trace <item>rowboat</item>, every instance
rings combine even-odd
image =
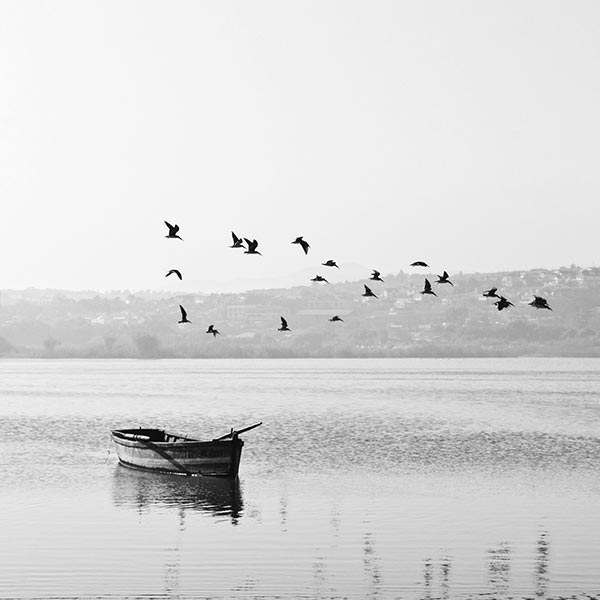
[[[111,438],[115,445],[120,464],[132,468],[165,473],[175,473],[183,475],[203,475],[227,477],[237,477],[242,449],[244,442],[238,436],[259,426],[262,422],[237,430],[231,429],[229,433],[209,441],[202,441],[182,434],[161,429],[141,428],[111,430]]]

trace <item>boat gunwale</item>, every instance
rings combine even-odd
[[[154,441],[150,439],[132,439],[119,434],[138,435],[145,435],[143,434],[137,434],[132,432],[140,430],[111,430],[111,436],[114,442],[126,446],[136,446],[146,447],[156,445],[163,447],[189,447],[193,445],[229,445],[237,443],[245,444],[240,438],[234,437],[230,439],[198,440],[191,438],[185,438],[180,441]],[[163,430],[155,429],[154,431],[175,435],[175,434],[167,432]],[[148,429],[140,431],[150,431]]]

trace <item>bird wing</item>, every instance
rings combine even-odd
[[[181,281],[182,279],[182,275],[180,271],[176,269],[175,269],[171,271],[176,274]]]
[[[308,255],[308,251],[310,247],[310,246],[306,241],[302,240],[301,239],[300,243],[306,255],[307,253]]]
[[[235,233],[232,230],[231,234],[233,239],[234,244],[237,244],[241,242],[241,239],[237,237]]]
[[[497,290],[498,289],[494,287],[490,289],[488,293],[491,295],[492,295],[496,294]]]
[[[181,311],[182,319],[183,320],[187,319],[187,314],[185,310],[182,305],[179,305],[180,311]]]
[[[431,284],[428,279],[425,279],[424,288],[425,291],[431,291]]]
[[[287,320],[282,316],[280,317],[281,321],[281,325],[283,328],[287,328],[288,326]]]
[[[174,233],[176,232],[175,227],[166,221],[164,221],[165,225],[168,227],[169,231],[169,233]]]
[[[365,289],[365,293],[367,294],[371,294],[372,292],[372,291],[367,285],[363,284]]]
[[[376,270],[374,270],[372,271],[372,275],[374,278],[378,278],[380,276],[380,272]]]
[[[443,278],[446,279],[450,276],[448,274],[445,270],[443,273]]]

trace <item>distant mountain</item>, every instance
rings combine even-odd
[[[364,298],[363,288],[373,269],[356,264],[344,264],[342,269],[322,267],[316,271],[326,277],[332,284],[310,283],[316,272],[305,268],[286,277],[236,279],[223,282],[187,281],[187,290],[158,290],[76,291],[43,289],[7,290],[0,291],[0,355],[15,357],[188,357],[237,358],[286,357],[527,356],[600,356],[600,269],[573,267],[492,273],[450,273],[455,287],[433,284],[438,297],[422,296],[424,274],[415,272],[381,273],[384,281],[371,284],[378,298]],[[500,312],[493,300],[482,294],[493,286],[514,305]],[[539,310],[530,305],[535,294],[546,298],[553,311]],[[179,304],[184,305],[192,323],[187,326],[179,325]],[[216,339],[204,334],[209,324],[214,324],[222,334]],[[282,314],[289,321],[291,334],[278,331]],[[335,314],[344,320],[330,321]]]

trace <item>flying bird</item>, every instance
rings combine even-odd
[[[187,319],[187,313],[181,304],[179,306],[181,313],[181,320],[177,322],[180,323],[190,323],[192,322]]]
[[[179,230],[180,229],[178,225],[172,225],[168,222],[164,221],[169,230],[169,232],[167,236],[164,237],[169,238],[175,238],[179,239],[183,241],[181,237],[177,234]]]
[[[337,315],[335,315],[328,320],[331,322],[343,322],[343,319]]]
[[[376,270],[373,270],[371,275],[370,280],[383,282],[384,280],[380,278],[380,272]]]
[[[319,275],[317,275],[313,278],[311,278],[311,281],[316,282],[324,282],[329,283],[325,278]]]
[[[431,284],[427,278],[426,277],[424,284],[424,290],[419,293],[424,294],[430,294],[436,296],[438,295],[432,290]]]
[[[172,269],[164,276],[167,277],[173,274],[174,274],[181,280],[182,280],[182,276],[180,271],[176,269]]]
[[[282,316],[280,317],[281,323],[281,325],[279,329],[278,327],[278,331],[291,331],[288,326],[287,320]]]
[[[514,307],[514,304],[506,299],[505,297],[501,296],[500,295],[500,299],[494,303],[497,307],[498,311],[502,311],[505,308],[512,306]]]
[[[426,263],[422,261],[416,261],[410,264],[412,265],[409,266],[418,267],[428,267],[430,266]]]
[[[244,238],[248,246],[248,249],[244,251],[244,254],[257,254],[262,256],[262,254],[258,251],[256,249],[258,245],[258,241],[256,239],[252,240],[247,239],[249,238]]]
[[[496,294],[497,290],[498,289],[494,287],[487,291],[486,291],[482,294],[484,297],[493,298],[502,298]]]
[[[233,244],[229,247],[232,248],[243,248],[243,240],[240,238],[236,236],[236,234],[232,231],[231,233],[233,241]]]
[[[378,296],[374,294],[370,288],[366,285],[363,284],[365,290],[362,296],[367,297],[373,297],[378,298]]]
[[[532,302],[528,303],[529,305],[534,307],[537,309],[545,309],[552,310],[549,306],[546,299],[542,297],[538,296],[534,296],[534,300]]]
[[[208,334],[213,334],[213,337],[216,337],[216,335],[220,335],[220,333],[216,328],[215,330],[214,325],[210,324],[206,332]]]
[[[445,271],[444,271],[442,276],[438,275],[438,279],[435,283],[439,284],[447,283],[454,287],[454,284],[449,280],[449,276],[447,272]]]
[[[310,245],[302,238],[304,237],[300,236],[290,243],[295,244],[300,244],[305,254],[308,254],[308,249],[309,251]]]
[[[335,261],[330,259],[331,260],[328,260],[324,263],[322,263],[323,266],[334,267],[338,268],[339,270],[339,267]]]

